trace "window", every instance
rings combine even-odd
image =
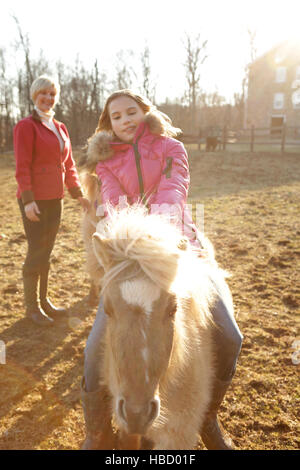
[[[293,108],[296,109],[300,109],[300,89],[298,90],[297,90],[292,94],[292,98]]]
[[[275,81],[278,83],[284,83],[286,80],[286,67],[278,67],[276,70],[276,77]]]
[[[284,106],[284,94],[282,93],[276,93],[274,94],[273,107],[275,109],[282,109]]]

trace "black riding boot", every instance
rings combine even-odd
[[[38,300],[38,294],[37,296],[39,274],[37,271],[33,271],[27,270],[23,265],[23,275],[24,295],[26,314],[33,322],[41,326],[53,326],[53,319],[48,316],[40,307]]]
[[[224,432],[218,420],[217,413],[229,386],[232,380],[225,382],[218,379],[215,379],[212,398],[210,405],[200,432],[201,437],[204,444],[208,450],[233,450],[234,448],[233,444],[230,438],[224,434]]]
[[[111,398],[107,389],[105,386],[100,386],[96,391],[86,392],[84,378],[81,383],[81,398],[83,407],[86,431],[86,437],[84,442],[82,445],[81,450],[111,450],[116,448],[116,438],[111,425],[111,419],[112,415],[111,408]]]
[[[66,314],[66,309],[62,308],[58,308],[53,305],[47,297],[48,285],[48,278],[50,266],[50,264],[48,263],[40,268],[40,303],[42,308],[48,316],[49,315],[50,315],[54,317]]]

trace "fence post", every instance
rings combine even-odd
[[[251,127],[251,135],[250,148],[250,152],[253,152],[254,150],[254,144],[255,128],[253,124]]]
[[[285,146],[286,134],[286,126],[285,123],[282,127],[282,133],[281,148],[281,152],[284,153]]]
[[[223,150],[226,150],[226,146],[227,134],[227,126],[225,125],[223,129]]]
[[[198,150],[201,150],[201,140],[202,132],[200,128],[198,135]]]

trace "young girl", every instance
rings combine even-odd
[[[96,172],[101,184],[101,195],[103,212],[105,216],[107,205],[117,205],[126,199],[129,204],[140,202],[146,204],[150,212],[168,212],[177,224],[181,225],[183,233],[187,235],[194,248],[201,252],[201,244],[197,237],[197,230],[186,207],[186,203],[190,179],[187,154],[183,144],[174,138],[181,131],[172,126],[170,119],[154,107],[146,98],[139,96],[128,90],[121,90],[112,94],[108,99],[99,120],[95,134],[90,138],[85,166],[91,172]],[[217,359],[217,373],[210,408],[203,427],[200,431],[203,442],[208,449],[231,449],[230,444],[226,440],[218,423],[217,412],[234,374],[242,342],[242,336],[230,310],[223,299],[219,298],[215,303],[212,313],[214,320],[218,327],[215,332]],[[101,353],[99,340],[103,335],[106,319],[101,300],[96,318],[85,349],[84,379],[82,385],[82,398],[87,431],[87,435],[83,449],[97,449],[103,436],[105,423],[105,392],[100,385],[99,369],[99,360]]]

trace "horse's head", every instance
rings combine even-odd
[[[110,381],[113,385],[115,399],[115,413],[121,425],[130,433],[143,434],[146,430],[158,416],[160,411],[159,385],[168,367],[173,342],[174,322],[174,314],[176,310],[176,296],[164,292],[151,281],[143,276],[132,279],[125,279],[118,282],[112,281],[104,293],[104,304],[105,312],[109,315],[107,345],[110,349],[109,360],[109,371]]]
[[[145,238],[122,240],[111,239],[96,233],[93,237],[94,251],[105,270],[103,294],[104,308],[108,318],[106,337],[106,378],[108,375],[109,385],[114,397],[114,411],[119,425],[130,434],[144,434],[148,428],[160,414],[160,390],[170,361],[173,343],[175,315],[177,308],[177,297],[167,288],[176,275],[178,252],[165,250],[165,254],[157,263],[158,247],[154,248],[152,237]],[[163,282],[154,282],[162,277]],[[149,269],[154,276],[148,276]],[[150,250],[145,246],[150,243]]]

